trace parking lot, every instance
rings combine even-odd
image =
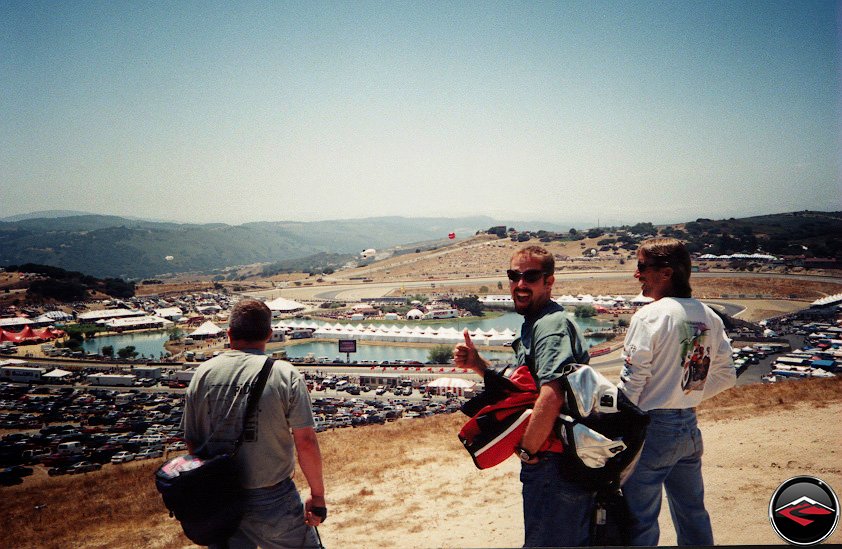
[[[173,452],[187,451],[179,426],[183,409],[183,390],[159,386],[128,388],[120,387],[50,386],[0,382],[0,433],[4,433],[0,442],[0,485],[19,484],[29,477],[56,476],[92,473],[107,467],[118,467],[143,460],[165,458]],[[358,378],[349,375],[306,372],[305,377],[311,392],[317,431],[348,427],[354,428],[404,419],[421,418],[440,413],[450,413],[459,410],[460,399],[422,394],[408,379],[397,390],[359,385]]]

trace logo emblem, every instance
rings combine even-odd
[[[828,484],[817,478],[806,476],[798,476],[790,479],[781,484],[772,496],[769,508],[770,521],[775,532],[786,542],[797,545],[806,546],[817,544],[829,537],[836,528],[839,518],[839,503],[836,495]]]

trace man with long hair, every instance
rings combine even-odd
[[[637,252],[638,263],[634,276],[640,281],[643,295],[655,301],[643,307],[633,316],[624,343],[624,366],[619,387],[629,399],[651,417],[639,463],[622,488],[632,517],[631,545],[656,546],[659,540],[658,518],[661,506],[662,490],[666,489],[669,506],[679,545],[713,545],[713,535],[709,516],[705,508],[701,461],[703,450],[701,433],[697,426],[695,407],[703,400],[733,386],[736,381],[730,346],[720,317],[707,306],[693,298],[690,284],[691,258],[684,244],[674,238],[655,238],[643,242]]]

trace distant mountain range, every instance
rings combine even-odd
[[[483,216],[456,218],[420,218],[386,217],[308,222],[285,221],[248,223],[240,225],[161,222],[67,211],[50,211],[16,216],[0,220],[0,266],[34,263],[54,266],[99,277],[146,278],[168,273],[217,271],[228,267],[258,263],[297,264],[294,260],[316,256],[347,254],[353,256],[368,248],[411,247],[423,243],[427,246],[445,244],[451,231],[460,238],[501,225],[520,229],[567,232],[569,228],[558,224],[535,222],[504,222]],[[764,249],[772,253],[813,253],[818,256],[839,257],[842,238],[842,213],[804,211],[718,221],[702,219],[660,229],[661,234],[671,234],[690,241],[696,251],[723,253]]]
[[[485,217],[447,218],[411,218],[393,217],[307,222],[280,221],[248,223],[234,226],[220,223],[204,224],[187,224],[156,222],[93,214],[76,215],[57,212],[43,212],[37,217],[22,215],[13,220],[0,221],[0,266],[28,263],[45,264],[102,277],[143,278],[168,273],[195,271],[207,272],[231,266],[290,260],[325,253],[358,255],[362,250],[437,240],[447,241],[448,233],[455,232],[462,238],[494,224],[494,220]]]

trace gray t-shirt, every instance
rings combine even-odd
[[[571,370],[573,364],[588,364],[589,357],[586,344],[574,322],[567,317],[564,307],[550,300],[536,318],[526,318],[521,329],[521,337],[514,341],[512,347],[517,359],[517,364],[527,364],[539,388],[547,383],[558,379]]]
[[[246,428],[244,440],[236,457],[242,476],[244,487],[249,489],[271,486],[291,476],[294,469],[294,444],[291,429],[314,427],[314,423],[309,395],[303,376],[288,362],[275,361],[260,399],[257,411]],[[247,402],[248,390],[256,379],[267,357],[256,351],[227,351],[208,361],[198,368],[186,392],[182,426],[186,438],[198,449],[206,444],[205,451],[211,455],[232,451],[242,428]]]

